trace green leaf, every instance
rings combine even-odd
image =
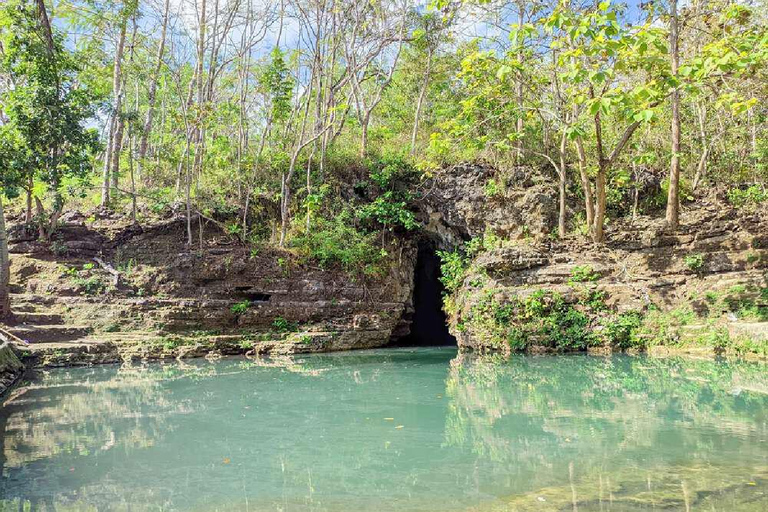
[[[512,71],[512,67],[508,65],[504,64],[505,65],[501,65],[497,71],[496,75],[497,79],[501,80],[503,81]]]

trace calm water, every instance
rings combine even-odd
[[[332,511],[481,511],[768,510],[768,367],[752,362],[720,362],[675,358],[556,356],[472,359],[449,349],[398,349],[262,361],[239,359],[129,368],[109,367],[58,370],[43,373],[7,398],[0,414],[2,432],[0,510],[115,511],[268,511],[293,510]]]

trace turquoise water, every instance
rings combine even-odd
[[[9,395],[0,413],[2,433],[0,510],[117,511],[349,511],[670,510],[768,510],[768,367],[756,362],[721,362],[679,358],[560,356],[517,356],[507,360],[461,356],[451,349],[396,349],[267,360],[229,359],[126,368],[113,366],[45,371]]]

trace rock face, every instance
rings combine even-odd
[[[0,395],[6,392],[22,374],[25,368],[11,347],[7,342],[3,342],[0,346]]]
[[[453,295],[451,329],[461,347],[477,350],[554,349],[572,349],[560,334],[572,328],[583,327],[589,334],[577,348],[611,348],[621,321],[638,321],[634,337],[620,348],[642,348],[703,346],[710,350],[765,353],[768,346],[768,210],[764,204],[750,211],[738,210],[724,202],[714,201],[700,204],[685,211],[680,229],[673,233],[665,229],[662,218],[641,217],[633,221],[614,222],[608,231],[606,244],[597,245],[576,236],[563,240],[533,239],[502,242],[499,247],[485,249],[472,259],[461,286]],[[539,313],[544,320],[533,318]]]
[[[393,242],[383,275],[376,277],[350,274],[338,268],[320,269],[291,252],[266,249],[255,251],[234,242],[213,225],[206,226],[202,245],[191,249],[185,245],[186,227],[182,218],[140,229],[130,226],[109,232],[86,227],[84,223],[62,225],[53,253],[43,245],[20,236],[12,240],[13,307],[18,319],[13,333],[34,343],[30,350],[40,364],[52,365],[101,363],[118,360],[200,356],[212,352],[219,354],[322,351],[379,347],[407,333],[412,310],[413,276],[416,255],[415,246],[409,241]]]
[[[511,351],[521,350],[633,348],[638,339],[666,346],[691,340],[722,350],[768,351],[768,206],[739,210],[720,200],[701,200],[685,210],[679,231],[670,234],[657,216],[610,223],[605,244],[595,245],[576,234],[557,241],[550,236],[557,225],[557,191],[533,169],[521,167],[499,172],[485,165],[461,165],[442,171],[426,182],[418,206],[424,236],[439,250],[454,250],[475,239],[458,284],[445,304],[452,332],[462,349]],[[120,219],[68,215],[53,244],[41,244],[30,231],[14,225],[11,230],[13,305],[17,321],[13,333],[33,342],[28,354],[41,365],[87,364],[117,361],[236,354],[281,354],[380,347],[408,334],[412,316],[417,241],[405,236],[390,243],[384,274],[374,278],[330,268],[321,269],[292,252],[266,248],[254,250],[236,242],[211,223],[192,249],[186,245],[185,219],[177,217],[142,228]],[[639,321],[654,320],[638,328]],[[196,220],[192,232],[200,233]]]
[[[533,169],[525,167],[514,168],[506,172],[499,172],[486,165],[463,164],[442,170],[426,184],[422,206],[422,218],[426,231],[439,241],[443,248],[452,248],[471,238],[478,237],[489,231],[504,239],[515,239],[527,236],[542,236],[551,232],[557,224],[557,191]]]

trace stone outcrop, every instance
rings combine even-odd
[[[463,164],[441,170],[425,185],[423,197],[420,203],[422,220],[426,232],[438,240],[442,248],[452,248],[471,238],[482,236],[489,231],[505,239],[515,239],[527,236],[546,236],[557,226],[557,192],[553,185],[534,169],[527,167],[518,167],[502,172],[483,164]]]
[[[6,392],[10,386],[12,386],[24,371],[25,367],[19,359],[9,343],[3,341],[0,345],[0,395]]]
[[[614,222],[608,230],[606,244],[594,244],[575,235],[564,240],[537,238],[502,242],[499,247],[484,250],[473,259],[460,289],[454,294],[455,310],[451,318],[451,329],[461,347],[478,350],[511,350],[509,340],[491,336],[477,321],[483,313],[486,325],[490,316],[478,306],[509,312],[510,307],[536,292],[561,297],[578,311],[587,311],[591,329],[602,329],[611,315],[633,312],[658,317],[659,329],[669,329],[668,333],[647,333],[650,343],[683,347],[703,345],[708,349],[763,353],[768,344],[768,209],[762,206],[751,210],[737,210],[724,201],[702,201],[683,212],[681,227],[674,233],[666,229],[662,219],[642,216],[634,221],[625,220]],[[600,304],[588,305],[596,297]]]
[[[33,342],[26,354],[39,365],[89,364],[118,361],[242,354],[280,354],[381,347],[408,334],[412,316],[417,237],[404,236],[390,242],[384,274],[374,277],[350,274],[339,268],[321,268],[292,251],[249,247],[226,235],[216,223],[205,222],[202,236],[194,219],[195,246],[186,246],[186,222],[179,214],[142,227],[99,211],[90,217],[75,213],[67,214],[52,244],[40,243],[32,232],[18,224],[10,229],[16,335]],[[748,352],[766,346],[768,291],[768,210],[765,205],[738,210],[719,198],[699,199],[683,212],[681,229],[669,233],[658,215],[610,222],[605,244],[596,245],[575,234],[559,240],[551,236],[557,224],[557,191],[537,170],[522,166],[501,172],[485,165],[460,165],[440,171],[423,185],[417,204],[422,233],[439,250],[456,250],[472,239],[484,241],[473,249],[462,284],[449,298],[450,328],[462,349],[511,351],[513,326],[501,335],[478,324],[479,314],[509,322],[526,298],[538,294],[545,306],[561,308],[598,333],[612,317],[626,313],[652,314],[684,312],[688,319],[675,327],[674,340],[713,335],[720,344],[725,333],[733,339],[749,340]]]
[[[205,226],[203,244],[187,248],[184,219],[178,218],[141,228],[129,225],[120,228],[110,224],[111,230],[90,228],[78,217],[63,225],[50,247],[23,236],[23,230],[16,230],[12,239],[13,306],[18,318],[12,332],[32,343],[27,352],[40,365],[90,364],[123,360],[193,357],[210,354],[307,352],[379,347],[407,333],[412,310],[413,277],[416,255],[415,246],[407,240],[392,242],[382,276],[353,275],[339,268],[320,268],[292,252],[266,248],[255,250],[233,241],[214,225]]]

